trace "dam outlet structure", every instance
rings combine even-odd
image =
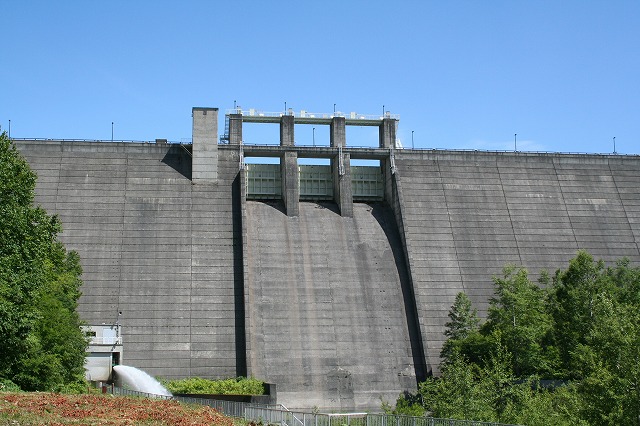
[[[236,108],[224,114],[224,130],[218,134],[218,108],[192,108],[192,140],[188,143],[87,141],[16,139],[15,143],[38,176],[36,202],[60,218],[64,229],[60,237],[67,248],[79,252],[84,272],[79,311],[86,323],[100,325],[112,340],[110,324],[117,322],[118,354],[110,352],[116,341],[109,340],[94,356],[143,369],[154,376],[172,379],[189,377],[224,378],[250,375],[278,386],[278,403],[303,409],[375,411],[432,374],[438,374],[439,357],[449,310],[458,292],[465,292],[485,316],[493,293],[493,279],[507,263],[525,266],[534,277],[543,269],[563,268],[580,248],[609,263],[626,256],[636,265],[640,260],[640,157],[633,155],[461,151],[401,148],[396,142],[397,115],[323,114],[287,111],[273,114]],[[279,125],[279,145],[243,139],[243,125]],[[296,143],[295,130],[299,125],[328,126],[328,139],[312,146]],[[352,125],[377,129],[369,148],[350,146],[347,139]],[[255,164],[244,164],[248,157],[269,159]]]

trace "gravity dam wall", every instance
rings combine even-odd
[[[535,275],[542,268],[563,268],[580,248],[609,263],[626,255],[635,264],[640,263],[638,244],[640,213],[640,156],[394,150],[388,147],[360,150],[341,145],[326,147],[254,147],[217,143],[216,129],[194,125],[194,144],[138,143],[16,140],[16,144],[38,176],[36,202],[60,217],[64,228],[61,238],[68,248],[79,252],[84,270],[80,314],[90,324],[120,324],[123,336],[123,362],[167,379],[194,376],[217,378],[251,375],[278,385],[278,401],[292,408],[377,410],[381,399],[392,402],[400,391],[416,389],[416,381],[437,372],[447,314],[457,292],[465,291],[485,315],[493,289],[492,279],[507,262],[525,266]],[[296,158],[306,156],[328,157],[335,161],[336,201],[297,202]],[[241,169],[243,155],[249,153],[280,157],[283,168],[283,200],[247,200],[246,171]],[[385,187],[383,201],[349,204],[349,158],[379,158]],[[381,125],[381,140],[393,132],[393,126]],[[218,116],[208,109],[207,121]]]
[[[481,314],[486,313],[489,298],[493,296],[492,275],[499,275],[503,266],[508,263],[525,266],[534,278],[544,267],[550,272],[566,267],[579,249],[585,249],[595,257],[609,263],[627,256],[635,265],[640,262],[638,243],[640,225],[640,158],[607,155],[417,151],[398,152],[396,159],[399,200],[398,205],[414,288],[419,321],[428,364],[436,368],[448,311],[457,292],[464,291],[469,295]]]
[[[240,233],[234,232],[232,199],[234,180],[237,176],[237,161],[221,161],[218,184],[191,184],[191,156],[179,146],[144,144],[39,141],[17,143],[20,149],[38,175],[37,202],[60,218],[64,228],[61,239],[68,248],[79,252],[83,269],[82,295],[79,306],[80,315],[88,324],[112,324],[119,322],[123,329],[124,363],[144,369],[150,374],[170,378],[194,376],[213,377],[233,377],[244,372],[244,348],[239,355],[236,346],[242,343],[236,322],[236,302],[242,300],[242,269],[234,260],[234,248],[241,243]]]

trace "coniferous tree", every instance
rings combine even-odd
[[[444,344],[440,356],[446,362],[453,357],[453,352],[460,349],[460,344],[471,335],[478,332],[480,320],[477,315],[477,310],[472,307],[472,303],[468,296],[464,292],[460,292],[456,296],[455,300],[448,315],[451,320],[445,324],[446,329],[444,333],[448,338]]]

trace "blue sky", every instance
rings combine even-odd
[[[416,148],[513,150],[516,132],[518,151],[612,152],[615,136],[617,153],[640,154],[640,1],[533,1],[260,1],[36,1],[0,0],[3,33],[0,49],[0,125],[7,131],[10,119],[12,137],[110,139],[114,121],[114,139],[179,141],[191,137],[191,107],[198,106],[218,107],[223,113],[237,102],[243,109],[283,112],[285,104],[296,111],[332,112],[335,103],[337,111],[379,115],[384,109],[400,116],[399,135],[405,147],[410,147],[412,130]],[[277,143],[277,127],[248,128],[244,137],[246,143]],[[348,131],[346,143],[361,146],[377,142],[373,127]],[[296,140],[302,144],[312,143],[312,128],[296,126]],[[329,133],[323,126],[315,130],[316,142],[323,145]]]

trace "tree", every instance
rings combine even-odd
[[[468,362],[460,352],[454,351],[447,363],[443,365],[440,379],[431,377],[419,385],[419,391],[424,408],[434,417],[486,421],[496,421],[497,419],[495,411],[492,406],[492,399],[487,396],[487,387],[479,384],[481,373],[476,365]]]
[[[529,280],[527,270],[510,265],[504,268],[502,277],[494,277],[495,292],[496,296],[490,300],[488,318],[481,331],[484,336],[499,332],[500,340],[512,357],[513,369],[516,376],[527,376],[535,374],[545,377],[550,377],[555,369],[557,364],[555,348],[549,344],[553,326],[553,321],[547,310],[547,299],[545,291]]]
[[[0,137],[0,339],[3,347],[0,353],[0,378],[11,380],[26,390],[50,390],[81,379],[83,375],[86,341],[80,329],[81,322],[76,311],[79,294],[81,269],[77,252],[67,252],[56,237],[62,228],[57,217],[48,215],[44,209],[34,206],[36,176],[4,132]]]
[[[619,290],[610,272],[606,270],[604,262],[600,261],[596,262],[590,254],[585,251],[579,251],[575,258],[570,261],[569,266],[565,271],[559,270],[555,274],[551,290],[549,308],[555,323],[553,338],[555,347],[558,348],[560,361],[562,365],[561,375],[570,379],[580,379],[580,362],[572,355],[575,348],[586,343],[585,339],[593,326],[594,302],[599,294],[608,294],[616,298]],[[626,273],[619,269],[618,273],[621,277]]]
[[[456,296],[455,300],[448,315],[451,321],[445,324],[446,329],[444,333],[448,338],[442,348],[440,356],[446,363],[453,355],[453,351],[460,348],[460,344],[471,335],[478,332],[480,320],[477,315],[477,310],[472,307],[471,299],[463,292],[459,292]]]
[[[583,412],[584,416],[594,424],[611,425],[636,425],[640,417],[640,319],[639,306],[630,305],[616,300],[608,294],[599,294],[594,298],[592,306],[593,316],[592,326],[584,340],[575,350],[575,364],[581,366],[577,374],[583,378],[578,385],[578,390],[585,402]]]

